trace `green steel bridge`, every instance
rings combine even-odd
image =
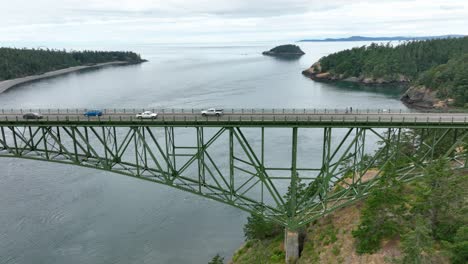
[[[454,168],[467,169],[468,113],[420,113],[398,110],[356,110],[349,112],[342,109],[228,109],[221,117],[202,117],[198,109],[153,109],[159,116],[152,120],[140,120],[135,118],[136,112],[146,109],[106,109],[102,117],[83,117],[83,109],[0,110],[0,157],[31,159],[79,166],[108,171],[169,186],[227,204],[264,217],[280,224],[288,230],[295,230],[322,216],[365,197],[376,184],[384,166],[396,157],[403,157],[410,161],[408,166],[399,169],[399,180],[406,181],[421,176],[435,155],[449,159]],[[273,134],[274,139],[280,138],[288,143],[281,157],[289,156],[280,162],[284,166],[268,163],[268,158],[279,143],[271,140]],[[297,255],[297,235],[290,238],[286,237],[287,245],[291,243],[293,250],[287,246],[287,257]],[[44,119],[28,120],[22,118],[23,113],[33,111],[43,113]]]

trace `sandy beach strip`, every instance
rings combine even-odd
[[[2,93],[9,89],[18,85],[38,80],[57,76],[79,71],[86,69],[90,69],[113,65],[123,65],[128,64],[128,62],[122,61],[116,61],[112,62],[102,63],[86,66],[78,66],[66,68],[54,71],[47,72],[39,75],[33,75],[4,81],[0,81],[0,93]]]

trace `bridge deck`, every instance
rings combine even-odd
[[[190,109],[175,109],[157,111],[159,116],[154,120],[146,119],[140,120],[135,117],[137,110],[105,110],[104,115],[100,117],[86,117],[81,113],[85,111],[78,109],[51,109],[47,110],[36,110],[43,115],[43,119],[37,120],[24,120],[22,115],[30,110],[0,110],[0,125],[29,125],[34,126],[45,125],[116,126],[197,126],[229,127],[236,126],[267,127],[282,127],[286,126],[309,127],[322,127],[326,126],[337,127],[439,127],[468,128],[468,113],[419,113],[396,110],[374,110],[368,111],[356,110],[351,113],[344,110],[287,109],[279,109],[261,110],[250,109],[246,110],[240,109],[225,111],[225,114],[219,117],[214,116],[203,117],[198,110]]]

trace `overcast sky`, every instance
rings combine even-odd
[[[431,0],[291,0],[0,0],[0,43],[65,43],[69,42],[78,43],[102,42],[119,43],[154,43],[219,42],[296,40],[308,38],[342,37],[354,35],[379,36],[393,36],[397,35],[412,36],[456,34],[468,34],[468,0],[437,1]]]

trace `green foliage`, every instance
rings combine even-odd
[[[115,61],[124,61],[132,63],[141,62],[142,60],[139,54],[131,52],[103,51],[74,51],[68,52],[64,50],[33,49],[0,48],[0,81],[32,75],[41,74],[47,72],[74,66],[87,65]]]
[[[339,245],[335,245],[332,249],[332,254],[336,256],[337,256],[339,255],[341,250],[340,251],[340,247]]]
[[[423,180],[422,184],[418,185],[416,191],[416,198],[413,204],[413,214],[420,215],[429,221],[432,232],[433,238],[437,240],[443,240],[452,242],[458,228],[467,223],[466,192],[466,183],[467,177],[462,175],[455,174],[451,171],[448,163],[443,158],[435,161],[428,167],[427,172]]]
[[[451,253],[451,259],[453,264],[464,264],[468,262],[468,225],[464,225],[466,226],[463,226],[458,229],[454,238],[454,242],[451,244],[449,246]]]
[[[424,177],[417,180],[403,189],[396,179],[397,173],[395,169],[405,162],[405,158],[390,161],[384,169],[384,174],[379,183],[370,194],[361,213],[361,222],[357,229],[352,232],[356,240],[357,253],[373,253],[379,249],[382,239],[400,235],[403,258],[397,261],[404,263],[437,263],[441,261],[440,256],[436,246],[443,242],[450,254],[454,263],[466,263],[468,251],[468,212],[467,203],[468,175],[454,172],[447,161],[442,156],[447,150],[432,153],[435,159],[426,168]],[[402,142],[404,147],[406,141],[412,142],[411,134],[407,135]],[[415,130],[411,133],[414,137],[421,137],[420,131]],[[411,155],[411,150],[409,146],[407,155]],[[449,140],[453,140],[453,135],[448,135]]]
[[[285,254],[282,249],[283,234],[281,234],[273,238],[264,240],[253,240],[249,241],[240,249],[235,253],[232,259],[234,263],[239,264],[264,263],[273,264],[277,264],[284,263],[285,259]],[[245,246],[249,245],[248,248]]]
[[[416,216],[415,223],[413,229],[408,232],[402,236],[402,246],[404,254],[403,263],[413,264],[430,263],[431,256],[430,253],[432,253],[433,249],[434,240],[431,236],[431,230],[427,222],[420,216]]]
[[[274,48],[270,50],[270,52],[279,53],[303,53],[299,46],[290,44],[286,44],[288,45],[281,45]]]
[[[403,190],[401,184],[396,178],[396,169],[394,165],[390,165],[385,168],[384,174],[377,186],[370,194],[362,211],[361,216],[361,222],[356,230],[352,232],[357,242],[356,249],[357,253],[361,254],[366,253],[373,253],[379,249],[381,240],[385,238],[390,238],[398,234],[399,228],[404,210],[404,200],[402,194]]]
[[[438,97],[443,98],[454,98],[456,106],[464,107],[468,102],[468,52],[462,56],[459,56],[449,60],[446,64],[443,64],[433,67],[422,74],[417,81],[418,84],[424,85],[438,91]]]
[[[216,254],[208,264],[223,264],[224,262],[224,257],[222,257],[218,254]]]
[[[463,54],[468,53],[468,37],[463,38],[454,38],[407,42],[396,46],[379,44],[374,43],[370,45],[341,51],[324,57],[319,60],[323,71],[330,71],[337,74],[344,74],[347,76],[371,76],[375,78],[396,78],[398,74],[410,77],[417,77],[418,74],[438,65],[447,63],[450,59]]]
[[[285,258],[285,252],[278,248],[274,250],[272,255],[270,257],[270,261],[273,262],[282,262]]]
[[[276,236],[282,232],[282,227],[274,222],[267,220],[263,217],[259,215],[252,213],[247,219],[247,223],[245,224],[243,229],[244,231],[244,235],[247,240],[252,240],[257,239],[262,240]]]
[[[389,44],[383,45],[375,44],[359,47],[338,52],[321,58],[320,63],[322,71],[345,77],[358,77],[380,79],[387,81],[399,81],[403,76],[417,84],[423,85],[438,91],[440,98],[454,98],[457,106],[467,106],[468,102],[468,37],[460,38],[439,39],[420,41],[413,41],[394,46]]]

